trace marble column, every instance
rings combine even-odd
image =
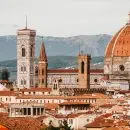
[[[24,115],[24,109],[22,108],[21,112],[22,110],[22,114],[20,115]]]
[[[12,109],[10,107],[9,111],[10,109],[9,113],[9,116],[12,116]]]
[[[16,118],[16,108],[14,108],[14,115]]]
[[[29,108],[31,109],[31,116],[33,116],[33,107]]]
[[[37,107],[36,109],[36,117],[37,115]]]
[[[40,107],[40,111],[39,115],[43,115],[41,113],[41,109]]]
[[[26,108],[26,115],[28,115],[28,108]]]

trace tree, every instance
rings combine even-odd
[[[50,120],[48,128],[45,130],[59,130],[59,128],[55,127],[52,125],[52,121]]]
[[[60,130],[74,130],[70,128],[72,127],[68,125],[67,120],[64,120],[62,126],[61,124]]]
[[[49,124],[48,128],[44,129],[41,130],[74,130],[71,128],[72,127],[68,125],[67,120],[64,120],[62,124],[59,124],[59,127],[55,127],[52,125],[52,121],[49,122]]]
[[[3,69],[1,75],[1,79],[4,80],[9,80],[9,73],[7,69]]]

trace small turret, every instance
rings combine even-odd
[[[45,49],[44,42],[42,42],[42,44],[40,52],[39,61],[42,61],[47,62],[47,58]]]

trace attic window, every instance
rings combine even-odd
[[[125,69],[124,65],[120,65],[119,67],[120,71],[124,71]]]

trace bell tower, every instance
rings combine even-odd
[[[38,79],[39,85],[37,86],[42,87],[47,87],[47,69],[48,65],[46,53],[45,49],[44,42],[42,42],[42,46],[41,47],[39,59],[38,66]]]
[[[79,69],[78,76],[79,88],[90,88],[90,64],[91,56],[90,55],[80,54],[79,53],[78,60],[78,71]]]
[[[35,40],[36,32],[35,30],[31,30],[27,28],[27,25],[25,29],[18,30],[17,33],[17,84],[18,88],[22,88],[27,87],[25,88],[34,87],[34,65],[35,49]]]

